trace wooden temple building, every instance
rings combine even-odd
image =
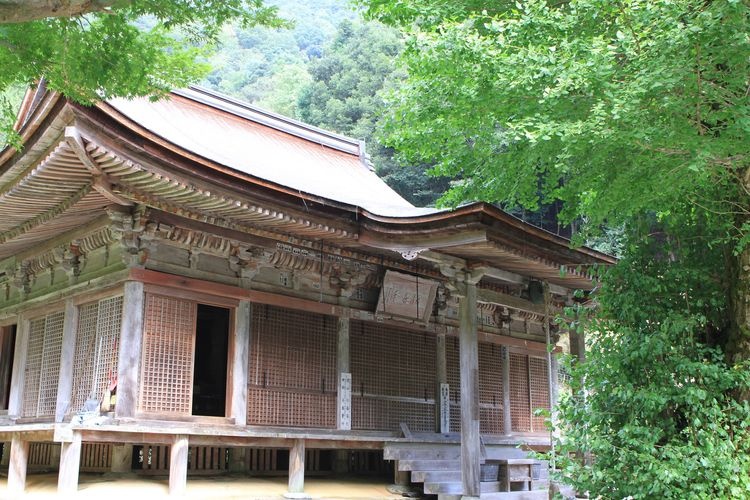
[[[551,438],[535,408],[550,408],[556,397],[557,365],[547,349],[558,337],[553,318],[575,290],[592,288],[585,266],[612,260],[587,248],[572,250],[568,241],[524,223],[490,205],[477,203],[447,211],[415,208],[384,184],[373,172],[362,143],[306,125],[200,89],[176,91],[166,100],[113,100],[85,108],[41,87],[26,94],[17,122],[23,148],[0,151],[0,433],[10,492],[23,491],[28,470],[59,469],[58,491],[76,492],[80,471],[133,471],[168,474],[171,494],[184,492],[187,474],[279,471],[289,475],[289,495],[304,496],[304,474],[376,470],[394,462],[398,481],[419,484],[427,493],[488,498],[545,497],[545,465],[527,457],[524,450],[548,448]]]

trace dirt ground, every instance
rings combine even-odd
[[[277,500],[283,498],[287,485],[287,477],[255,478],[236,476],[215,476],[213,477],[189,477],[185,498],[194,499],[233,499],[254,500],[269,499]],[[78,493],[74,498],[106,500],[126,499],[131,500],[146,500],[168,497],[168,481],[166,477],[148,477],[132,475],[94,474],[81,473]],[[389,493],[386,489],[386,480],[382,478],[342,478],[306,478],[305,483],[305,493],[315,499],[331,499],[364,500],[400,499],[403,497]],[[61,498],[56,494],[57,480],[57,473],[29,474],[24,499],[42,499]],[[9,495],[6,488],[8,478],[2,477],[0,481],[0,499],[14,499],[18,497]]]

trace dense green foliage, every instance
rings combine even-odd
[[[730,197],[739,196],[735,181],[748,165],[750,116],[749,75],[748,2],[725,0],[710,2],[683,0],[671,2],[585,0],[549,3],[543,0],[520,2],[481,2],[473,0],[442,2],[371,0],[370,15],[400,26],[410,34],[405,59],[410,77],[391,104],[388,142],[414,162],[436,162],[438,173],[463,178],[445,201],[453,203],[476,198],[534,207],[540,201],[565,200],[567,220],[583,215],[593,228],[605,221],[620,223],[643,210],[669,210],[670,205],[686,196],[702,204],[701,188],[726,181]]]
[[[569,363],[571,391],[563,394],[559,406],[559,432],[556,438],[558,477],[578,489],[608,498],[738,498],[750,491],[750,405],[734,397],[750,385],[750,365],[729,366],[721,349],[715,345],[728,324],[728,270],[719,265],[731,248],[718,242],[729,229],[719,216],[685,207],[689,215],[663,218],[646,217],[628,225],[629,246],[621,263],[603,272],[601,291],[596,294],[597,312],[585,308],[571,309],[568,319],[574,328],[590,331],[586,363]],[[593,458],[587,466],[575,453],[582,449]]]
[[[379,175],[393,188],[411,202],[419,206],[431,205],[447,189],[446,179],[428,178],[422,165],[400,166],[394,158],[394,151],[379,144],[379,119],[385,109],[385,94],[400,83],[403,77],[397,70],[396,61],[402,49],[402,39],[394,30],[376,23],[357,23],[345,22],[340,25],[335,38],[325,49],[321,57],[310,64],[311,82],[302,88],[298,102],[298,116],[302,121],[354,137],[364,139],[368,146],[368,151]]]
[[[738,0],[610,1],[594,0],[505,2],[400,0],[363,0],[371,16],[401,28],[408,36],[404,60],[409,75],[390,102],[386,141],[412,162],[435,162],[437,172],[462,179],[443,200],[450,205],[475,198],[533,209],[541,203],[564,202],[563,220],[578,220],[585,235],[597,235],[604,227],[621,234],[621,263],[601,273],[601,285],[592,299],[597,308],[574,320],[573,327],[587,330],[590,342],[587,362],[572,365],[571,391],[561,402],[558,424],[558,475],[581,491],[605,498],[722,498],[746,496],[750,488],[748,425],[748,366],[741,360],[750,358],[748,311],[750,285],[747,242],[750,151],[750,3]]]
[[[135,2],[125,2],[105,13],[94,13],[83,16],[50,18],[21,23],[0,25],[0,90],[18,84],[29,85],[44,77],[49,88],[60,91],[76,101],[88,103],[115,95],[125,97],[149,95],[159,97],[175,86],[184,86],[197,80],[206,73],[208,67],[197,62],[202,52],[199,46],[213,42],[218,36],[222,25],[231,21],[246,27],[257,25],[282,25],[273,8],[264,6],[262,0],[230,0],[195,2],[187,0],[144,0]],[[3,97],[0,101],[4,111],[1,131],[7,133],[11,129],[8,115],[15,112],[10,101]]]

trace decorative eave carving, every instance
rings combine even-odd
[[[142,205],[138,205],[134,210],[132,214],[125,212],[114,210],[107,211],[112,223],[110,227],[114,238],[119,241],[124,246],[123,261],[129,267],[144,267],[146,261],[148,257],[148,252],[146,245],[142,245],[141,238],[143,236],[147,221],[147,208]],[[146,237],[143,242],[147,241]]]

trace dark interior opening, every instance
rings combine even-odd
[[[9,403],[9,397],[11,386],[11,377],[13,364],[16,332],[16,325],[12,325],[0,328],[0,405],[0,409],[7,410]]]
[[[230,310],[225,308],[199,304],[197,310],[196,334],[193,389],[192,414],[206,416],[226,416],[227,369]]]

